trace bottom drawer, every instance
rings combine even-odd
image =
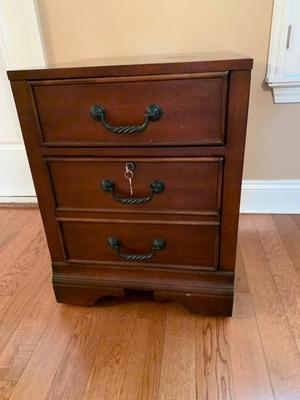
[[[119,221],[96,220],[92,221],[68,220],[60,221],[67,259],[73,262],[93,262],[108,265],[116,265],[129,264],[138,266],[147,264],[148,266],[165,268],[214,270],[217,266],[218,255],[219,228],[217,223],[185,223],[163,222]]]

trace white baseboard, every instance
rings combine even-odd
[[[37,203],[37,197],[35,196],[1,196],[0,199],[0,204],[8,204],[8,203],[12,204],[16,203],[21,204],[33,204]]]
[[[20,143],[6,144],[1,143],[0,146],[0,192],[1,202],[3,202],[2,197],[20,197],[35,196],[35,192],[32,180],[24,145]]]
[[[244,180],[242,184],[242,191],[240,213],[267,213],[290,214],[300,214],[300,180]],[[36,203],[37,199],[34,192],[28,195],[25,193],[22,195],[0,195],[0,203]]]
[[[241,213],[268,213],[291,214],[300,214],[300,179],[298,180],[243,180],[242,187],[241,205],[240,209]]]

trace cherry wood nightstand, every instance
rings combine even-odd
[[[191,311],[215,315],[231,315],[241,183],[252,60],[231,54],[218,53],[120,59],[88,60],[81,65],[75,64],[38,69],[8,72],[17,108],[41,212],[52,260],[54,290],[58,301],[72,304],[93,305],[99,297],[108,295],[122,297],[127,289],[152,291],[155,299],[179,301]]]

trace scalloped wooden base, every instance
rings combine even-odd
[[[94,306],[99,298],[110,296],[120,298],[124,297],[125,293],[123,289],[119,288],[94,288],[84,287],[66,286],[62,286],[54,285],[54,289],[56,298],[59,303],[64,303],[77,305],[90,306]]]
[[[153,299],[160,301],[172,301],[182,304],[189,312],[198,314],[220,316],[231,316],[232,314],[233,295],[231,294],[220,293],[220,294],[207,292],[199,293],[190,293],[178,291],[171,291],[153,290]],[[62,286],[54,285],[55,294],[58,302],[77,305],[90,306],[94,306],[99,298],[109,296],[121,298],[125,296],[125,291],[121,288],[111,288],[107,287],[99,288],[80,287],[70,286]]]
[[[182,304],[189,312],[198,314],[220,316],[232,316],[233,295],[227,295],[212,293],[214,294],[206,293],[190,293],[174,291],[154,291],[153,295],[155,300],[164,301],[173,301]]]

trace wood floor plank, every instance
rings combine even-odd
[[[230,354],[227,338],[226,326],[224,318],[206,317],[196,317],[196,363],[197,385],[197,399],[203,399],[228,400],[235,399],[233,384],[231,363]]]
[[[9,381],[0,381],[0,400],[9,400],[14,389],[14,383]]]
[[[7,236],[9,239],[10,232],[12,223],[11,222],[11,217],[14,213],[14,210],[9,210],[9,211],[0,207],[0,233],[1,231],[0,240],[0,249],[1,249],[7,240]]]
[[[120,393],[119,400],[156,400],[158,397],[159,384],[163,351],[164,336],[166,312],[167,304],[151,302],[146,303],[142,302],[139,308],[138,317],[129,354],[127,361],[126,369]]]
[[[229,344],[235,394],[237,399],[250,400],[269,400],[274,399],[273,391],[267,367],[262,344],[256,321],[256,316],[253,307],[251,298],[249,293],[241,293],[237,292],[235,295],[233,317],[226,319],[225,324]]]
[[[36,265],[36,260],[38,260],[46,257],[48,261],[48,272],[50,272],[50,260],[46,246],[45,236],[39,221],[36,221],[30,225],[29,229],[24,229],[24,234],[28,239],[24,239],[23,234],[18,240],[19,245],[14,250],[14,254],[10,251],[14,249],[7,248],[8,252],[4,251],[2,255],[5,255],[5,268],[1,269],[0,274],[0,296],[11,296],[18,291],[19,287],[23,284],[25,277],[31,274]],[[23,243],[19,243],[21,239]]]
[[[284,243],[288,253],[296,269],[300,272],[300,230],[295,221],[291,215],[281,214],[283,215],[274,215],[272,216],[278,231]]]
[[[46,398],[48,392],[55,374],[62,359],[65,351],[74,334],[77,322],[81,317],[83,311],[83,307],[59,306],[56,310],[48,326],[45,334],[36,348],[30,360],[16,386],[11,396],[10,400],[26,400],[30,399],[35,400],[42,400]]]
[[[292,218],[298,227],[299,231],[300,229],[300,214],[295,214],[290,216],[292,217]]]
[[[1,319],[1,315],[5,313],[6,308],[8,307],[11,300],[12,300],[12,296],[8,296],[10,295],[6,296],[0,296],[0,321]]]
[[[245,267],[243,259],[241,252],[240,246],[238,243],[237,250],[236,262],[235,281],[235,294],[236,292],[243,293],[249,293],[249,287],[247,277],[245,270]]]
[[[167,311],[165,331],[163,352],[162,369],[160,378],[160,382],[158,400],[196,400],[196,379],[195,356],[195,340],[196,316],[189,313],[181,307],[175,304],[169,304]]]
[[[29,261],[32,263],[33,260],[27,255],[27,250],[29,245],[34,241],[36,241],[36,237],[39,236],[42,238],[43,233],[40,219],[38,215],[36,215],[31,218],[31,222],[23,226],[18,235],[14,236],[7,245],[0,249],[1,262],[0,277],[0,284],[1,282],[0,291],[0,295],[6,295],[6,283],[5,274],[12,274],[12,269],[18,265],[18,261],[20,257],[24,256],[27,263]],[[35,250],[44,252],[47,250],[39,242],[40,246],[36,247],[35,245]],[[8,296],[12,294],[9,290]]]
[[[9,266],[10,264],[12,269],[11,276],[9,271],[5,272],[6,282],[2,283],[2,294],[9,294],[13,298],[1,309],[0,316],[0,352],[2,352],[23,318],[27,310],[38,295],[40,288],[47,278],[49,281],[50,267],[50,263],[49,254],[47,250],[45,241],[39,239],[35,242],[35,234],[39,236],[35,231],[31,233],[31,239],[26,241],[27,248],[20,244],[14,254],[11,254],[11,259],[6,261]],[[14,273],[16,268],[20,275]],[[36,253],[38,256],[38,262],[36,262]],[[20,257],[18,250],[22,253]],[[27,271],[25,275],[23,271]],[[8,278],[13,276],[13,279]]]
[[[27,310],[38,295],[40,289],[38,285],[42,286],[45,280],[50,280],[49,271],[48,272],[49,265],[47,256],[47,261],[42,264],[45,268],[40,274],[36,276],[35,281],[36,286],[34,288],[29,278],[15,296],[13,296],[12,300],[8,302],[6,308],[1,312],[0,325],[0,352],[2,352],[4,348],[7,344],[15,331],[18,327],[24,316]]]
[[[270,215],[263,216],[255,216],[254,219],[265,253],[267,257],[271,272],[285,311],[300,354],[300,276],[297,272],[296,268],[288,254],[283,242],[276,228],[274,221]]]
[[[90,376],[83,395],[82,400],[106,400],[117,399],[120,395],[122,382],[124,378],[129,352],[136,326],[137,313],[138,307],[136,303],[130,302],[126,302],[113,306],[104,308],[101,312],[103,316],[100,328],[101,333],[98,345],[96,357]]]
[[[50,279],[46,279],[39,292],[35,300],[26,312],[23,319],[11,337],[8,343],[1,353],[0,356],[0,381],[10,381],[15,384],[18,380],[23,372],[34,350],[42,336],[55,310],[58,306],[55,299]]]
[[[100,320],[100,311],[98,307],[83,309],[73,332],[69,343],[65,350],[64,355],[59,365],[49,390],[46,397],[47,400],[55,400],[59,399],[70,400],[81,400],[97,353],[100,332],[98,328]]]
[[[147,354],[146,342],[150,332],[150,320],[142,319],[137,322],[135,330],[133,334],[133,339],[130,346],[126,365],[125,370],[126,371],[123,378],[118,397],[115,399],[122,400],[143,400],[143,395],[142,391],[143,371],[144,363],[146,362]]]
[[[9,260],[9,254],[14,254],[18,248],[15,244],[21,244],[25,239],[30,240],[31,236],[30,232],[34,231],[30,226],[33,221],[39,221],[39,217],[37,215],[33,215],[29,221],[21,215],[20,218],[17,218],[16,214],[11,211],[12,215],[11,218],[6,221],[6,225],[1,229],[0,242],[1,272],[6,266],[6,260]],[[19,229],[15,229],[15,218],[18,220]]]
[[[37,210],[25,209],[27,210],[15,209],[6,209],[0,208],[0,228],[1,232],[0,239],[0,251],[9,243],[17,238],[18,234],[23,230],[25,226],[31,223],[32,219],[40,219],[40,217],[36,211]]]
[[[300,359],[296,344],[290,329],[287,318],[285,313],[269,267],[267,258],[258,235],[252,215],[242,215],[240,219],[240,229],[239,238],[251,295],[253,302],[266,360],[275,397],[279,399],[289,399],[294,400],[300,397]]]

